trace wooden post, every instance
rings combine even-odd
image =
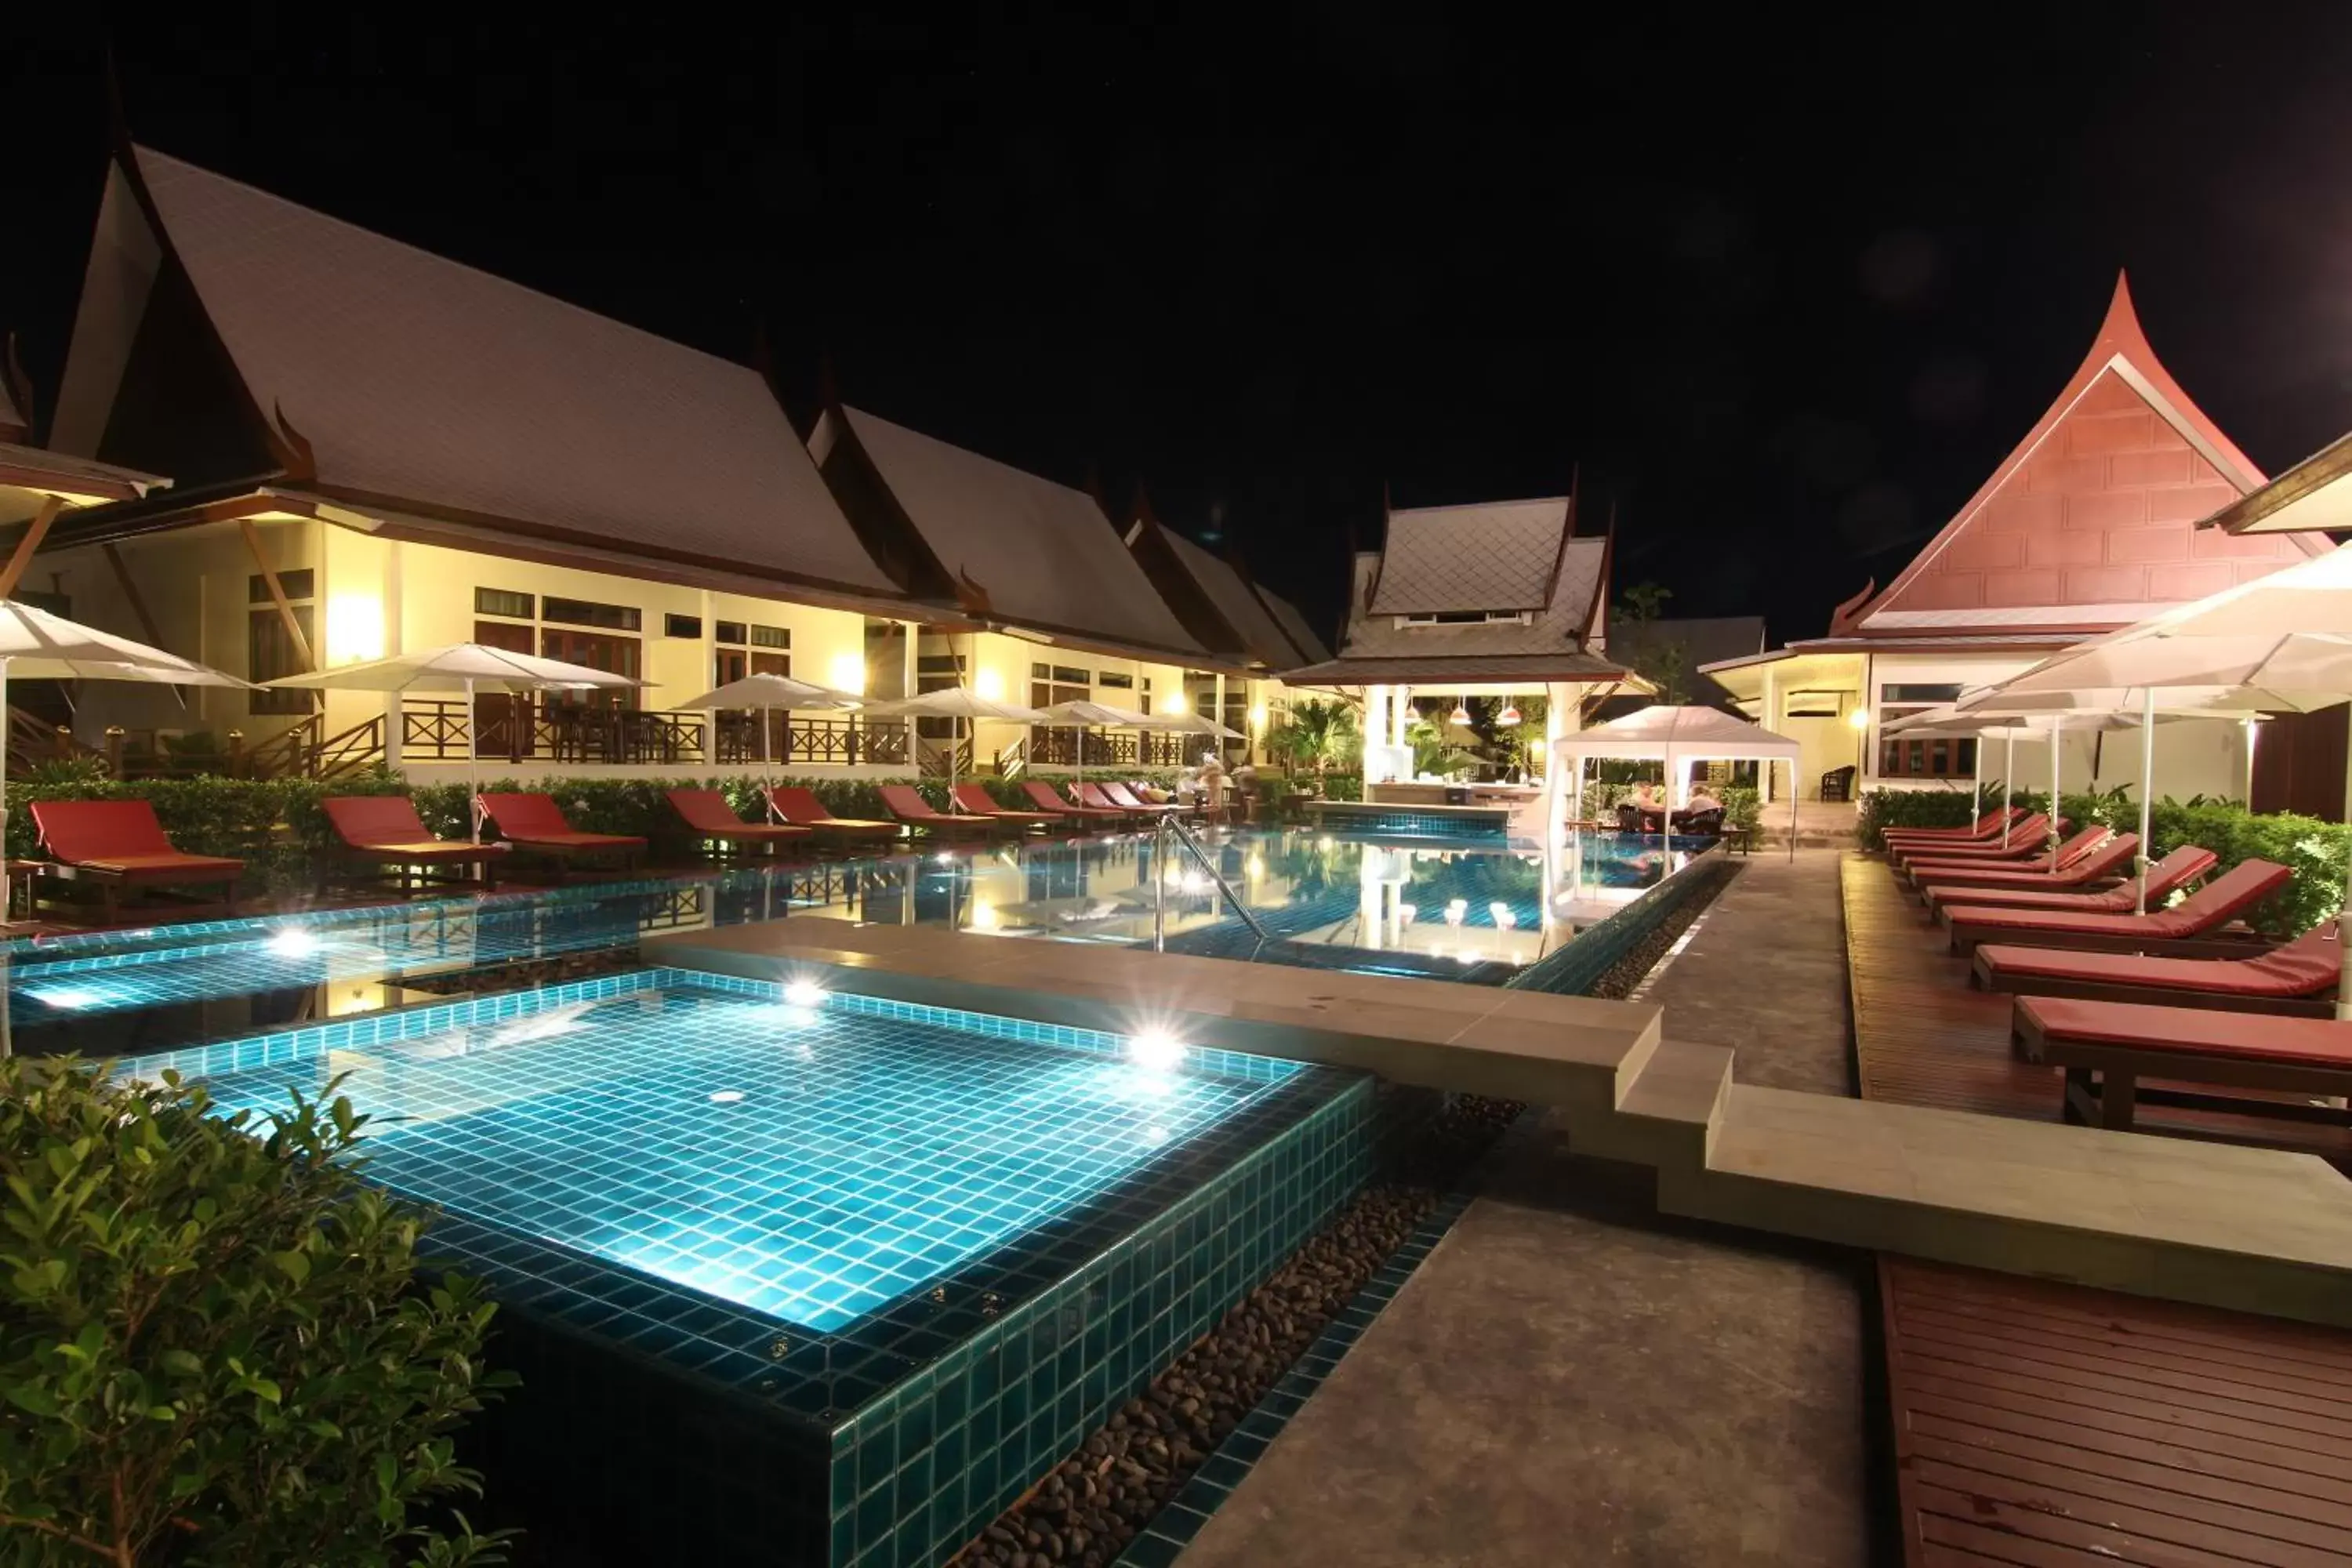
[[[121,778],[125,733],[124,727],[108,726],[104,733],[106,764],[110,776]]]
[[[319,667],[314,654],[286,595],[278,573],[269,563],[262,549],[257,528],[250,518],[238,518],[238,523],[245,542],[303,668],[301,673],[315,672]],[[324,692],[313,691],[313,711],[324,704]]]
[[[40,547],[64,504],[61,498],[50,496],[43,503],[15,548],[5,568],[0,568],[0,601],[12,596],[35,554]]]
[[[245,747],[246,736],[241,730],[232,728],[227,733],[229,747],[229,772],[231,777],[243,777],[245,773]]]

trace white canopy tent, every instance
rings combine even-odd
[[[1683,767],[1694,761],[1756,761],[1767,766],[1784,760],[1791,768],[1790,858],[1795,849],[1797,795],[1794,773],[1802,755],[1800,742],[1710,707],[1655,705],[1554,741],[1553,756],[1574,765],[1574,798],[1580,801],[1586,760],[1663,761],[1669,783],[1664,826],[1670,846],[1676,780]]]

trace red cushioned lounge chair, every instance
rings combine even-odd
[[[1111,805],[1142,814],[1147,820],[1158,816],[1180,814],[1185,809],[1181,804],[1174,801],[1160,803],[1143,799],[1126,784],[1114,781],[1105,781],[1099,784],[1087,786],[1097,790],[1103,797]]]
[[[1059,813],[1076,824],[1109,826],[1123,825],[1129,820],[1129,814],[1122,809],[1097,806],[1064,799],[1041,781],[1030,781],[1024,784],[1024,791],[1042,811]]]
[[[504,845],[438,839],[423,823],[410,796],[392,795],[326,798],[320,803],[338,837],[332,858],[345,866],[365,867],[394,879],[403,891],[418,885],[479,881],[485,887],[495,888],[497,864],[509,852]]]
[[[647,847],[644,837],[575,831],[551,795],[531,793],[481,794],[477,799],[483,815],[518,851],[543,855],[567,863],[590,858],[609,857],[618,858],[624,870],[634,867]]]
[[[886,809],[907,826],[939,837],[992,837],[1020,831],[1020,826],[994,817],[940,812],[930,806],[912,785],[880,785],[879,793]]]
[[[666,792],[667,800],[697,838],[724,855],[761,849],[772,856],[788,844],[806,842],[813,837],[811,828],[798,825],[751,823],[740,819],[721,792],[705,789],[675,789]]]
[[[1954,876],[1996,871],[2045,877],[2063,874],[2086,857],[2095,854],[2109,837],[2110,830],[2096,823],[2062,842],[2053,856],[2045,845],[2040,851],[2022,857],[1959,856],[1908,858],[1895,873],[1916,889],[1923,885],[1949,880]]]
[[[2293,879],[2290,868],[2250,858],[2213,879],[2177,905],[2136,915],[2004,909],[1964,904],[1948,906],[1945,916],[1954,950],[1968,954],[1985,942],[2008,942],[2032,946],[2193,957],[2252,956],[2264,946],[2252,932],[2226,936],[2222,928],[2284,888]]]
[[[2021,808],[2003,807],[1986,814],[1968,826],[1927,827],[1891,827],[1881,830],[1882,840],[1890,846],[1916,842],[1944,843],[1979,842],[1998,838],[2002,823],[2025,815]]]
[[[55,863],[42,866],[39,875],[59,880],[89,881],[99,889],[106,919],[118,918],[123,891],[150,892],[162,889],[219,888],[216,900],[181,902],[176,908],[183,913],[215,913],[231,909],[245,862],[238,859],[185,854],[172,846],[148,801],[132,799],[99,801],[36,801],[29,807],[41,842]]]
[[[950,787],[950,800],[960,813],[978,816],[992,817],[1020,829],[1034,826],[1048,827],[1067,822],[1066,815],[1010,809],[1000,806],[982,785],[976,783],[964,783]]]
[[[2331,1016],[2342,975],[2339,930],[2329,921],[2292,942],[2252,958],[2219,960],[2065,951],[2000,944],[1980,945],[1975,955],[1971,983],[1985,990],[2020,994],[2312,1016]]]
[[[1139,825],[1156,821],[1162,814],[1159,808],[1145,806],[1139,804],[1124,805],[1109,796],[1099,784],[1088,782],[1076,782],[1068,786],[1070,795],[1076,800],[1095,807],[1120,812],[1128,822]]]
[[[1952,845],[1898,846],[1888,850],[1890,863],[1900,871],[1917,861],[1974,862],[1984,860],[2024,859],[2038,854],[2047,856],[2049,849],[2047,836],[2052,824],[2047,816],[2035,815],[2018,821],[2006,843],[1998,837],[1984,842]],[[2062,819],[2057,831],[2064,834],[2072,826]]]
[[[2020,997],[2012,1012],[2013,1046],[2025,1060],[2063,1068],[2065,1119],[2118,1130],[2130,1130],[2138,1102],[2342,1125],[2352,1124],[2352,1111],[2316,1100],[2352,1096],[2352,1023],[2328,1018],[2276,1017],[2185,1007],[2043,997]],[[2284,1097],[2277,1100],[2141,1087],[2147,1079],[2257,1090]]]
[[[834,816],[810,790],[803,786],[771,785],[763,792],[770,810],[783,822],[810,828],[820,841],[839,845],[884,843],[899,839],[904,830],[899,823],[874,819],[844,818]]]
[[[1929,911],[1940,918],[1948,908],[1964,905],[2009,909],[2035,909],[2088,913],[2131,914],[2142,907],[2134,878],[2102,892],[2056,890],[2047,878],[2001,887],[1930,886],[1925,892]],[[2200,847],[2184,845],[2148,868],[2146,908],[2159,909],[2175,891],[2207,875],[2219,858]]]
[[[2046,860],[2020,863],[1969,864],[1956,862],[1920,862],[1912,867],[1915,890],[1925,900],[1931,889],[2025,888],[2047,890],[2082,889],[2103,886],[2126,874],[2139,844],[2137,835],[2106,836],[2103,827],[2078,836],[2059,850],[2059,870],[2051,870]]]

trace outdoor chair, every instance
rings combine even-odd
[[[1182,815],[1186,808],[1182,804],[1173,800],[1163,803],[1147,801],[1135,794],[1128,785],[1113,781],[1106,781],[1095,786],[1110,805],[1141,814],[1148,820],[1152,817]]]
[[[361,868],[391,878],[403,893],[423,885],[444,886],[474,883],[494,889],[498,863],[509,852],[504,845],[438,839],[422,821],[410,796],[401,795],[328,797],[320,803],[338,838],[329,856],[330,864],[347,870]]]
[[[669,804],[699,842],[716,847],[716,853],[724,856],[759,848],[772,856],[787,844],[803,842],[813,837],[812,829],[800,825],[752,823],[742,820],[719,791],[705,789],[675,789],[666,792]]]
[[[1981,945],[1976,952],[1970,982],[1984,990],[2019,994],[2310,1016],[2331,1016],[2342,976],[2340,932],[2333,921],[2326,921],[2294,941],[2252,958],[2220,960],[2073,952],[2000,944]]]
[[[1987,942],[2010,942],[2033,946],[2182,956],[2243,957],[2260,952],[2263,940],[2255,932],[2224,935],[2228,924],[2286,887],[2294,876],[2289,867],[2248,858],[2175,906],[2137,914],[2100,914],[1961,905],[1948,907],[1945,915],[1954,950],[1967,955]]]
[[[940,812],[929,805],[912,785],[881,785],[879,793],[886,809],[908,826],[934,836],[961,837],[992,837],[1021,830],[1019,826],[991,816]]]
[[[898,841],[904,830],[898,823],[876,819],[844,818],[834,816],[809,788],[803,786],[770,785],[763,792],[769,809],[783,822],[810,829],[821,842],[841,845],[868,845]]]
[[[236,885],[245,866],[241,859],[184,854],[171,844],[148,801],[131,799],[98,801],[35,801],[29,808],[42,846],[54,859],[37,868],[41,877],[61,880],[91,882],[99,890],[105,921],[120,918],[123,892],[155,893],[167,889],[218,888],[218,898],[209,900],[183,900],[175,908],[186,914],[226,912],[234,906]]]
[[[2005,807],[1985,814],[1973,824],[1963,826],[1929,827],[1889,827],[1882,830],[1881,838],[1888,844],[1982,842],[1998,838],[2003,823],[2026,815],[2021,808]]]
[[[500,793],[478,795],[477,803],[484,816],[517,851],[540,855],[567,865],[586,859],[608,857],[616,858],[625,870],[634,868],[646,850],[646,841],[640,837],[574,831],[551,795],[534,793]]]
[[[1024,783],[1024,791],[1041,811],[1060,815],[1076,823],[1108,826],[1124,825],[1130,814],[1116,808],[1100,807],[1067,800],[1058,795],[1045,782],[1033,780]]]
[[[1823,773],[1820,781],[1820,797],[1822,802],[1850,802],[1853,798],[1853,787],[1858,771],[1855,765],[1848,764]]]
[[[1887,847],[1888,861],[1899,873],[1915,860],[1974,863],[2027,859],[2036,855],[2047,857],[2049,850],[2046,836],[2052,825],[2048,816],[2035,813],[2013,824],[2005,842],[1997,837],[1985,843],[1926,847],[1899,845]],[[2072,824],[2061,818],[2056,830],[2062,834],[2069,830]]]
[[[1940,918],[1948,907],[1962,905],[2011,909],[2036,909],[2090,913],[2130,914],[2141,908],[2160,909],[2175,891],[2204,877],[2219,860],[2212,852],[2195,846],[2183,846],[2147,868],[2147,889],[2143,901],[2135,877],[2103,891],[2074,891],[2053,888],[2048,878],[2014,886],[1983,887],[1929,886],[1925,896],[1930,915]]]
[[[2047,889],[2080,889],[2124,875],[2138,847],[2137,835],[2110,836],[2103,826],[2086,830],[2060,847],[2054,871],[2046,860],[2021,862],[1917,861],[1904,868],[1923,900],[1930,888],[2037,888]]]
[[[1023,829],[1033,826],[1048,827],[1067,821],[1066,815],[1011,809],[999,805],[983,786],[976,783],[962,783],[950,787],[950,801],[959,812],[972,816],[992,817]]]
[[[2352,1023],[2327,1018],[2282,1017],[2190,1007],[2034,996],[2019,998],[2012,1012],[2012,1044],[2023,1060],[2063,1068],[2064,1119],[2118,1131],[2132,1130],[2140,1102],[2337,1126],[2352,1125],[2352,1116],[2340,1102],[2352,1093]],[[2255,1091],[2241,1095],[2216,1095],[2170,1086],[2186,1082]],[[2164,1088],[2143,1087],[2147,1079],[2160,1080]]]
[[[1099,784],[1087,782],[1076,782],[1068,786],[1071,795],[1084,804],[1101,809],[1119,812],[1127,822],[1139,825],[1154,821],[1162,814],[1158,807],[1145,807],[1139,804],[1123,804],[1110,797]]]

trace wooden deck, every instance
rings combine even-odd
[[[1917,1568],[2089,1568],[2101,1564],[2352,1566],[2352,1337],[2334,1330],[1883,1256],[1879,1264],[1905,1559]],[[2061,1108],[2056,1073],[2015,1060],[2007,1036],[2011,998],[1972,991],[1965,966],[1882,862],[1852,857],[1842,870],[1858,1079],[1863,1098],[2024,1118],[2056,1119]],[[2259,1138],[2344,1158],[2344,1132],[2275,1121],[2174,1112],[2180,1120],[2146,1128],[2196,1136]]]
[[[2352,1339],[2330,1330],[1885,1258],[1880,1264],[1901,1510],[1908,1562],[1942,1568],[2116,1564],[2352,1565]]]

